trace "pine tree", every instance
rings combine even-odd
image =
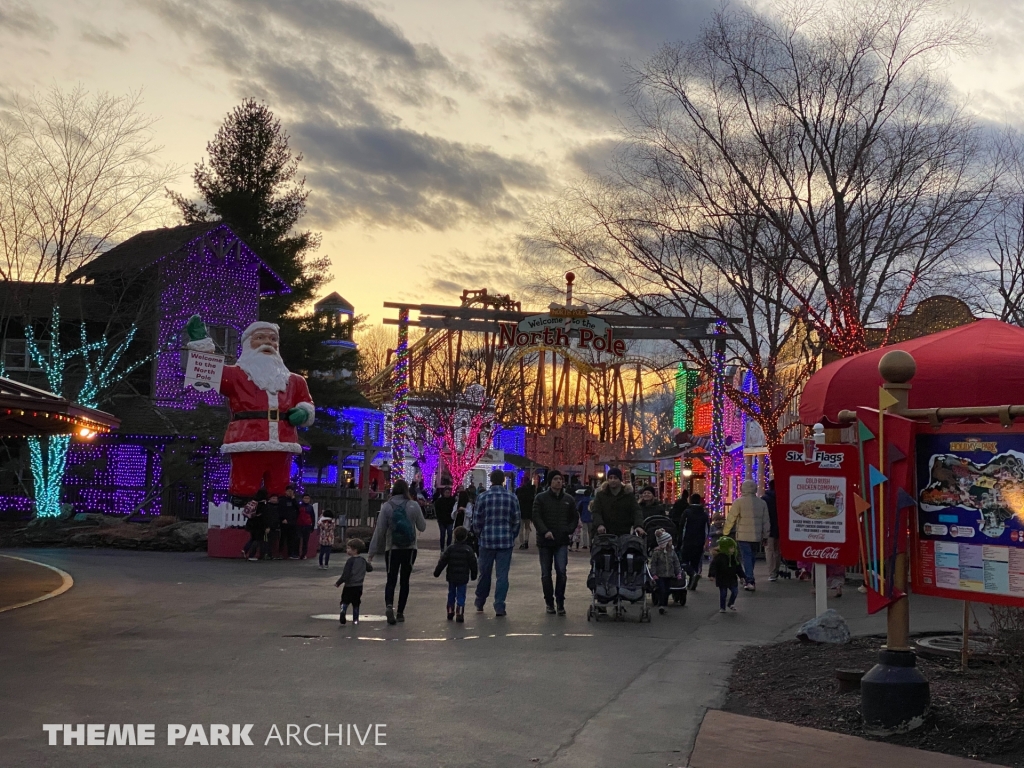
[[[311,393],[319,404],[338,406],[356,401],[359,395],[345,382],[314,378],[312,374],[346,368],[355,371],[356,361],[336,357],[333,349],[322,343],[331,337],[331,330],[310,311],[308,305],[329,278],[330,258],[315,255],[322,239],[318,233],[296,229],[306,210],[307,191],[304,177],[296,176],[303,155],[291,152],[288,135],[268,106],[249,98],[231,111],[207,147],[208,159],[198,162],[192,176],[200,197],[196,202],[176,193],[169,193],[187,223],[223,220],[291,287],[291,293],[261,298],[260,319],[281,324],[281,356],[290,369],[310,377]]]

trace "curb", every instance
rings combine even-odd
[[[68,591],[74,584],[73,578],[69,574],[62,570],[50,565],[36,561],[11,555],[4,554],[0,554],[0,557],[4,557],[9,559],[29,563],[46,568],[56,573],[61,576],[62,582],[61,586],[54,590],[46,594],[28,601],[7,606],[0,607],[0,613],[6,612],[31,605],[60,595]]]

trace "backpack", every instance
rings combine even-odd
[[[413,525],[406,512],[406,504],[399,506],[392,505],[392,523],[391,540],[393,548],[407,548],[412,546],[416,540],[415,533]]]

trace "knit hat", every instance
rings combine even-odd
[[[546,475],[545,479],[546,483],[550,485],[551,481],[556,477],[560,477],[564,479],[564,475],[560,471],[556,470],[550,470]]]
[[[645,485],[640,492],[642,496],[643,493],[650,492],[653,496],[657,496],[656,491],[653,486],[649,485]]]
[[[731,555],[736,552],[736,542],[732,538],[725,536],[721,536],[717,541],[717,547],[722,554]]]
[[[657,541],[659,545],[664,545],[672,541],[671,535],[664,530],[660,528],[657,533]]]
[[[621,481],[623,478],[623,473],[621,469],[617,467],[614,467],[608,470],[607,475],[609,478],[614,477],[618,477]]]

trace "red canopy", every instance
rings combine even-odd
[[[1024,328],[985,318],[959,327],[866,352],[831,363],[812,375],[802,391],[799,413],[802,424],[811,425],[818,422],[836,426],[839,411],[864,406],[877,407],[877,390],[883,384],[877,368],[881,357],[893,349],[905,350],[915,358],[917,371],[911,383],[908,405],[912,408],[1024,405]]]

